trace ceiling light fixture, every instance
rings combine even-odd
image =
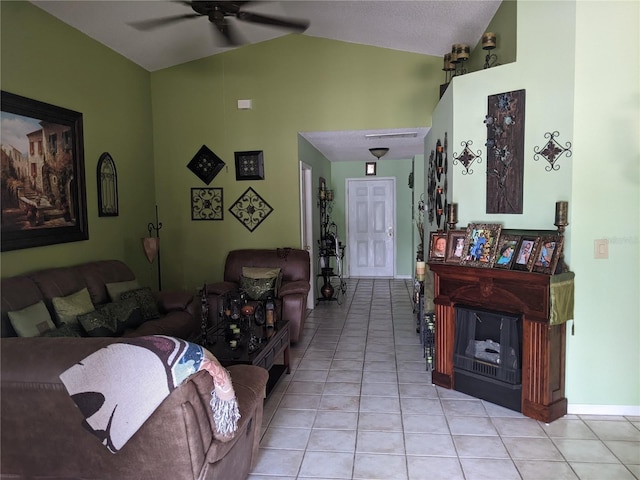
[[[385,155],[389,150],[389,148],[383,147],[378,147],[376,148],[370,148],[369,150],[373,156],[374,156],[378,159],[379,159]]]

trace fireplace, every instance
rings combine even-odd
[[[509,407],[535,419],[548,423],[567,414],[567,400],[564,394],[565,382],[566,323],[551,323],[552,306],[551,289],[552,279],[573,278],[573,271],[553,276],[543,274],[490,268],[478,268],[434,262],[429,262],[429,267],[434,276],[435,332],[435,361],[432,379],[434,384],[446,388],[467,391],[481,379],[485,391],[491,392],[488,401],[499,403],[497,397],[509,397]],[[503,372],[495,379],[481,374],[478,361],[468,370],[454,363],[456,334],[461,328],[457,325],[457,311],[459,307],[496,314],[505,319],[517,319],[511,331],[517,331],[519,352],[515,355],[521,363],[511,372]],[[512,383],[509,377],[513,373],[516,378],[520,374],[520,385]],[[496,336],[488,338],[502,346],[504,341]],[[496,366],[486,362],[483,366],[489,371]],[[476,324],[474,338],[479,329]],[[501,358],[500,363],[509,361]]]
[[[460,306],[455,306],[455,341],[453,359],[454,382],[457,390],[516,411],[521,411],[522,369],[522,324],[520,315],[510,314]]]

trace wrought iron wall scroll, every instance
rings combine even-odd
[[[534,149],[535,154],[533,159],[538,162],[540,155],[550,164],[545,167],[546,172],[557,170],[561,167],[556,163],[564,153],[567,158],[572,157],[571,142],[566,142],[564,147],[559,144],[555,139],[560,135],[558,131],[544,133],[544,137],[549,139],[545,146],[541,148],[536,146]]]

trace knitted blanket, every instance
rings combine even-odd
[[[214,437],[229,440],[235,433],[240,416],[229,372],[220,365],[215,357],[201,346],[173,337],[155,335],[151,336],[123,339],[93,353],[61,374],[60,378],[72,399],[85,417],[85,426],[113,453],[117,453],[145,422],[168,395],[191,375],[202,370],[207,371],[213,379],[214,388],[211,393],[210,403],[216,429]]]

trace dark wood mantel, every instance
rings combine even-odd
[[[436,318],[435,334],[436,340],[436,360],[432,377],[434,384],[454,390],[453,358],[455,335],[455,305],[462,305],[521,315],[523,323],[522,385],[521,412],[526,416],[549,423],[567,413],[567,400],[565,396],[565,345],[566,331],[565,324],[550,325],[550,275],[486,268],[467,267],[433,262],[428,264],[434,275],[434,298]]]

